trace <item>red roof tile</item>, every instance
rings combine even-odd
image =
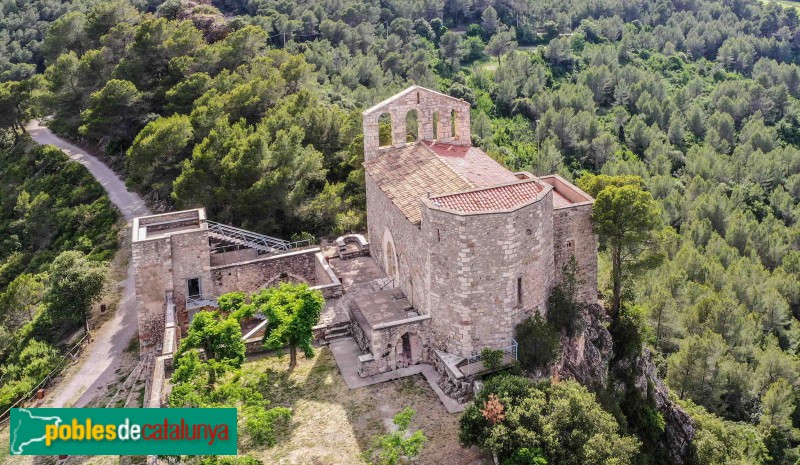
[[[439,207],[462,212],[479,212],[512,209],[535,199],[544,188],[532,180],[512,184],[471,191],[432,197],[431,200]]]

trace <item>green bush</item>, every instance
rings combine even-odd
[[[503,360],[503,350],[499,349],[484,348],[481,352],[481,360],[486,370],[495,370],[501,367]]]
[[[556,360],[560,351],[560,340],[558,331],[537,313],[532,317],[528,318],[516,327],[519,360],[523,369],[531,372],[547,367]]]
[[[635,305],[625,305],[620,311],[619,315],[610,328],[614,340],[615,352],[617,357],[628,356],[634,356],[638,354],[645,343],[652,339],[652,329],[649,325],[647,319],[647,311],[642,307]]]

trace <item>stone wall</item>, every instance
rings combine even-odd
[[[172,252],[169,237],[132,243],[132,257],[134,273],[139,340],[141,352],[144,353],[154,348],[162,340],[164,325],[164,316],[166,297],[166,291],[173,289],[172,268]]]
[[[470,106],[468,102],[417,86],[413,86],[399,94],[378,104],[362,113],[365,155],[365,161],[379,153],[381,149],[379,138],[379,119],[382,114],[388,113],[391,117],[392,131],[392,147],[402,147],[406,142],[406,116],[411,110],[416,110],[417,116],[419,140],[437,140],[458,145],[471,145],[470,120]],[[451,114],[454,110],[456,115],[456,134],[452,134]],[[437,134],[434,134],[434,112],[438,115]]]
[[[401,339],[404,334],[415,335],[421,339],[421,359],[415,363],[431,363],[432,350],[430,336],[430,318],[373,330],[369,342],[372,357],[361,362],[359,368],[359,375],[364,377],[398,369],[396,347],[402,343]],[[362,338],[367,339],[362,331]]]
[[[317,267],[315,253],[320,252],[318,248],[305,250],[278,255],[272,255],[241,263],[219,266],[211,268],[211,273],[213,281],[213,288],[216,296],[238,291],[249,292],[276,285],[282,282],[303,282],[312,286],[316,285]]]
[[[226,252],[220,252],[211,254],[211,266],[220,266],[248,261],[257,259],[259,256],[257,250],[244,248],[239,250],[233,250]]]
[[[375,261],[389,276],[385,253],[386,241],[391,240],[397,257],[398,269],[397,278],[392,286],[400,288],[420,314],[428,314],[430,309],[429,301],[430,277],[428,259],[429,251],[423,246],[420,227],[413,224],[403,214],[378,187],[370,177],[366,174],[367,214],[370,254]]]
[[[206,229],[176,234],[171,234],[170,239],[172,254],[173,293],[177,314],[179,327],[185,327],[188,323],[188,315],[186,311],[186,299],[188,292],[188,279],[199,278],[201,294],[207,296],[216,296],[213,290],[211,275],[210,255],[208,233]]]
[[[598,244],[596,235],[593,233],[591,217],[592,211],[592,203],[557,209],[553,212],[555,268],[556,282],[560,282],[563,267],[573,255],[576,259],[577,267],[577,277],[580,283],[578,299],[587,304],[597,303],[597,254]]]
[[[552,194],[551,188],[547,188],[536,201],[513,211],[464,215],[428,207],[428,201],[422,211],[422,233],[425,243],[422,249],[428,252],[430,259],[430,305],[434,340],[436,349],[463,356],[480,352],[484,347],[501,348],[511,345],[516,325],[535,311],[544,312],[548,296],[554,284]]]

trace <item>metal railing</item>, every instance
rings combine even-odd
[[[277,250],[291,250],[291,242],[265,235],[260,234],[209,220],[205,220],[208,225],[208,229],[210,233],[222,236],[221,239],[229,241],[239,245],[267,252],[271,252]]]
[[[187,296],[185,300],[185,309],[197,308],[211,305],[212,306],[217,306],[217,297],[209,295],[197,295],[193,296]]]
[[[464,375],[469,376],[486,370],[482,362],[482,358],[480,354],[477,354],[466,358],[466,365],[461,370]],[[518,359],[518,343],[514,340],[512,340],[512,344],[508,346],[501,348],[503,355],[501,363],[501,366],[509,365],[516,362]]]
[[[222,253],[239,250],[242,247],[250,248],[260,252],[269,253],[277,251],[288,251],[312,245],[311,240],[307,239],[296,241],[288,241],[242,229],[209,220],[205,220],[208,225],[209,233],[219,240],[229,242],[229,245],[218,245],[212,248],[214,253]]]

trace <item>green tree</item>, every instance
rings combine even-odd
[[[312,328],[318,323],[320,313],[324,305],[324,299],[319,291],[309,289],[306,284],[293,284],[283,283],[279,287],[265,289],[252,295],[252,302],[256,309],[267,317],[268,322],[265,333],[264,346],[269,349],[281,349],[288,346],[290,353],[290,370],[297,365],[297,348],[301,349],[307,358],[313,357],[314,353],[311,345],[313,338]]]
[[[464,52],[460,35],[450,31],[449,31],[443,35],[440,40],[440,47],[442,55],[448,62],[449,67],[452,71],[459,66],[459,62]]]
[[[19,139],[19,133],[26,134],[25,125],[33,116],[31,101],[31,94],[35,90],[34,79],[18,82],[13,81],[0,83],[0,130],[5,131],[9,131],[13,133],[15,144]]]
[[[703,334],[690,336],[684,341],[679,351],[669,357],[668,366],[667,381],[680,398],[689,398],[709,408],[717,410],[718,406],[716,402],[720,397],[724,388],[723,379],[728,347],[721,336],[708,330]]]
[[[792,415],[796,407],[795,405],[796,395],[792,386],[786,379],[780,378],[771,385],[764,394],[761,399],[761,405],[762,411],[759,422],[762,427],[773,428],[784,431],[788,431],[792,429]]]
[[[655,267],[660,261],[662,257],[658,250],[656,233],[661,227],[661,209],[650,193],[643,190],[634,183],[620,186],[609,185],[598,193],[593,208],[592,219],[595,232],[599,235],[601,249],[609,251],[612,267],[611,271],[612,293],[611,309],[612,317],[616,317],[622,304],[623,286],[626,278],[637,272]]]
[[[504,29],[499,31],[494,35],[490,39],[486,46],[485,51],[488,55],[496,57],[498,62],[498,68],[501,64],[501,57],[506,54],[511,52],[516,48],[517,44],[513,30]]]
[[[79,251],[67,251],[60,254],[53,262],[50,267],[48,285],[42,301],[47,305],[46,312],[55,328],[68,329],[72,325],[83,323],[85,330],[89,332],[88,322],[92,303],[98,300],[102,293],[107,275],[107,269],[103,263],[90,261]]]
[[[146,104],[143,94],[139,92],[133,83],[124,80],[112,79],[100,90],[91,95],[87,109],[80,114],[84,124],[79,128],[80,134],[96,140],[113,141],[119,140],[130,141],[140,128],[146,113]]]
[[[205,353],[207,360],[212,360],[220,364],[224,367],[228,366],[236,368],[240,367],[244,361],[246,348],[242,338],[240,322],[236,318],[223,316],[218,312],[201,311],[195,315],[188,329],[187,334],[181,341],[180,347],[175,357],[179,361],[185,352],[194,349],[202,349]],[[175,365],[181,366],[182,361]]]
[[[143,186],[150,186],[153,190],[168,195],[171,191],[171,180],[175,178],[179,172],[179,165],[187,156],[187,149],[193,136],[193,131],[189,117],[181,114],[168,117],[163,117],[149,123],[137,134],[131,146],[127,151],[126,165],[132,181]]]
[[[522,367],[529,372],[533,373],[546,368],[556,361],[560,352],[560,336],[558,331],[547,321],[542,318],[537,312],[533,316],[526,319],[516,327],[516,339],[519,345],[519,360]]]
[[[0,293],[0,318],[3,326],[12,330],[16,330],[28,322],[32,321],[36,315],[36,310],[38,305],[41,301],[44,291],[44,284],[41,277],[25,273],[17,276],[8,286],[4,292]]]
[[[395,431],[374,438],[369,449],[363,456],[369,465],[398,465],[415,459],[421,452],[427,438],[422,430],[418,430],[413,433],[409,434],[409,428],[415,411],[409,407],[405,409],[394,416],[393,422],[396,427]]]
[[[482,26],[487,36],[492,36],[498,31],[498,27],[500,23],[497,12],[492,6],[488,6],[482,13],[481,16]]]
[[[463,446],[477,446],[496,455],[500,464],[519,456],[519,450],[526,449],[535,456],[546,459],[547,463],[577,465],[592,465],[631,464],[639,446],[636,438],[620,435],[618,425],[613,416],[602,409],[592,393],[575,381],[564,381],[554,384],[545,383],[537,384],[530,379],[509,375],[502,375],[486,380],[484,388],[476,394],[473,404],[469,406],[461,417],[459,438]]]

